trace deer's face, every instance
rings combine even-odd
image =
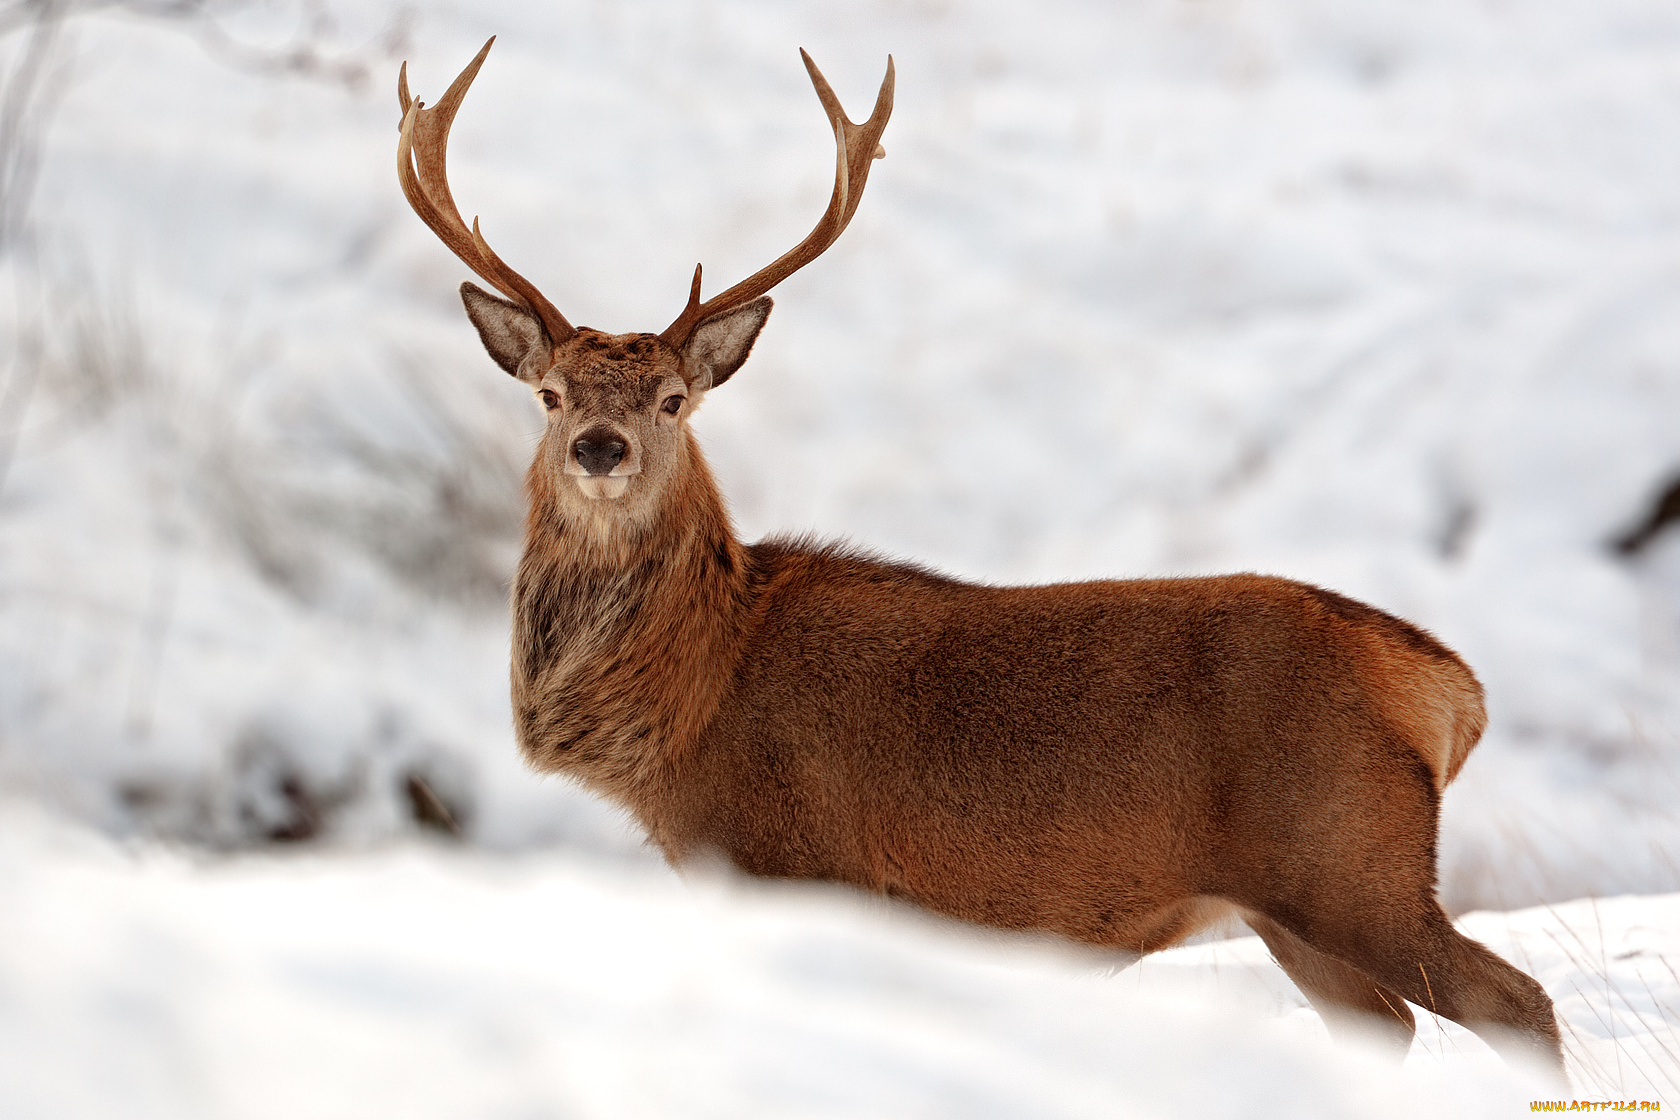
[[[536,392],[547,414],[547,425],[540,453],[546,467],[567,477],[585,499],[610,502],[625,497],[631,488],[656,489],[681,456],[682,429],[701,395],[683,375],[681,355],[651,334],[609,335],[583,327],[570,341],[555,350],[552,362],[542,374],[533,370]]]
[[[539,319],[469,283],[461,287],[466,310],[493,360],[534,390],[547,414],[547,426],[538,451],[537,466],[561,484],[551,489],[588,502],[622,503],[626,509],[645,508],[686,465],[688,418],[707,391],[726,381],[745,360],[769,313],[771,299],[760,297],[700,322],[680,349],[649,333],[612,335],[581,327],[557,347],[550,344]]]

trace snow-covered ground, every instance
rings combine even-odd
[[[1254,937],[1168,951],[1118,975],[1102,956],[963,930],[830,891],[674,881],[548,854],[504,858],[411,846],[350,856],[245,857],[229,862],[118,848],[90,833],[0,826],[0,1112],[10,1120],[337,1117],[964,1117],[1512,1117],[1539,1100],[1675,1101],[1680,983],[1668,962],[1680,954],[1680,897],[1608,900],[1464,919],[1467,930],[1532,971],[1559,999],[1575,1085],[1565,1093],[1505,1066],[1475,1037],[1427,1017],[1404,1068],[1352,1046],[1335,1046]]]
[[[679,888],[606,809],[518,765],[507,720],[504,584],[517,548],[518,480],[540,419],[525,394],[482,355],[453,294],[464,271],[409,212],[394,183],[396,61],[431,100],[492,31],[500,36],[451,143],[455,193],[495,246],[581,324],[657,331],[678,311],[696,259],[718,290],[793,244],[823,207],[832,144],[795,52],[806,46],[858,116],[893,53],[899,102],[859,215],[835,249],[787,283],[754,358],[697,420],[744,536],[812,529],[995,582],[1262,569],[1320,582],[1417,620],[1465,653],[1488,686],[1493,726],[1444,804],[1442,896],[1453,911],[1559,906],[1468,923],[1543,979],[1571,1022],[1581,1090],[1628,1097],[1675,1087],[1671,953],[1674,902],[1573,898],[1680,891],[1680,530],[1618,552],[1680,470],[1680,17],[1666,0],[1245,0],[834,3],[830,0],[233,3],[0,4],[0,924],[0,1105],[68,1115],[144,1099],[161,1114],[315,1113],[333,1085],[346,1115],[470,1112],[462,1086],[504,1085],[508,1115],[732,1113],[1082,1114],[1113,1100],[1144,1116],[1253,1082],[1258,1111],[1222,1096],[1229,1114],[1382,1115],[1387,1074],[1343,1078],[1284,1004],[1184,996],[1226,958],[1265,972],[1251,944],[1192,950],[1111,979],[1047,950],[977,944],[851,900]],[[1516,1101],[1504,1074],[1427,1028],[1393,1100]],[[470,850],[450,855],[415,840],[407,779],[422,777],[466,823]],[[639,922],[715,948],[631,958]],[[310,854],[210,856],[310,836]]]

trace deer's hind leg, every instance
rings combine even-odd
[[[1391,993],[1471,1029],[1503,1056],[1541,1062],[1563,1076],[1562,1042],[1550,999],[1539,983],[1455,929],[1437,901],[1435,854],[1439,797],[1431,770],[1399,743],[1351,756],[1344,776],[1318,791],[1323,842],[1294,847],[1292,860],[1277,864],[1269,876],[1259,867],[1244,867],[1245,884],[1234,884],[1227,896],[1290,933],[1321,957],[1333,958],[1367,977],[1384,997]],[[1324,982],[1345,996],[1353,987],[1346,974],[1332,967],[1328,972],[1303,968],[1304,979],[1329,994]],[[1372,1006],[1361,992],[1348,996],[1354,1006]],[[1294,947],[1280,939],[1286,954]]]
[[[1455,929],[1435,897],[1433,788],[1415,790],[1416,805],[1406,806],[1406,787],[1390,782],[1383,812],[1366,814],[1363,822],[1348,816],[1336,839],[1334,859],[1313,859],[1289,884],[1258,904],[1245,903],[1321,956],[1334,959],[1374,982],[1374,994],[1391,999],[1393,994],[1471,1029],[1503,1056],[1541,1062],[1563,1075],[1563,1054],[1552,1001],[1538,982]],[[1371,1001],[1336,967],[1312,969],[1315,958],[1307,957],[1302,986],[1329,984],[1352,1005],[1371,1009]],[[1279,938],[1286,954],[1294,947]]]
[[[1457,932],[1432,898],[1414,914],[1372,909],[1369,926],[1354,938],[1342,933],[1317,941],[1318,947],[1340,955],[1407,999],[1471,1029],[1503,1056],[1544,1064],[1562,1076],[1564,1069],[1561,1039],[1551,1000],[1540,984],[1478,943]]]
[[[1276,960],[1322,1018],[1333,1038],[1354,1037],[1376,1041],[1398,1060],[1405,1058],[1415,1034],[1415,1019],[1404,998],[1346,962],[1315,949],[1277,923],[1259,913],[1245,913],[1245,922],[1260,936]]]

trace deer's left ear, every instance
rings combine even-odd
[[[769,296],[760,297],[710,317],[697,324],[681,353],[693,388],[703,392],[726,382],[746,360],[759,333],[765,324],[773,304]]]

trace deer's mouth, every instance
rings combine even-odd
[[[584,496],[592,500],[614,500],[623,496],[629,485],[630,476],[594,475],[574,476],[574,480]]]

